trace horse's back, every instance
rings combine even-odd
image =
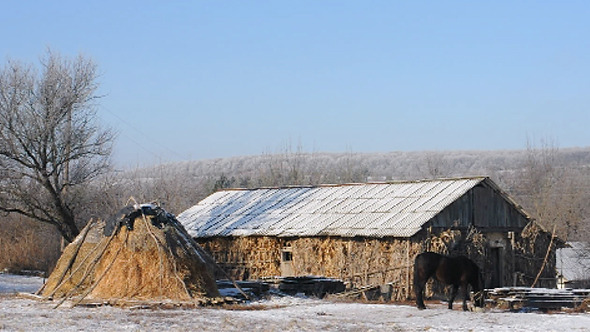
[[[472,280],[479,272],[477,265],[467,257],[463,256],[452,257],[432,252],[424,252],[415,257],[415,272],[423,278],[427,279],[433,276],[445,284],[456,284],[460,283],[462,279]]]
[[[425,252],[418,254],[415,259],[417,261],[432,261],[442,259],[440,258],[444,257],[443,255],[433,252]]]
[[[444,256],[440,254],[433,252],[424,252],[416,256],[415,261],[416,264],[425,265],[437,265]]]

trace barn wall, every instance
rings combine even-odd
[[[537,276],[539,277],[534,287],[557,288],[556,267],[556,242],[551,240],[551,234],[543,230],[535,223],[532,222],[525,227],[521,233],[517,233],[515,237],[514,254],[514,260],[516,285],[521,286],[532,286]]]
[[[487,186],[480,185],[475,187],[470,191],[470,195],[473,196],[473,203],[475,207],[474,212],[474,225],[482,230],[489,229],[508,231],[520,230],[527,225],[529,220],[517,209],[501,195],[495,190]]]
[[[465,255],[475,261],[482,270],[486,288],[501,286],[530,286],[541,269],[551,236],[532,223],[521,232],[510,233],[506,232],[484,233],[475,228],[422,231],[411,239],[381,238],[347,238],[325,237],[293,238],[253,237],[235,237],[196,239],[199,244],[210,253],[224,270],[233,278],[241,280],[280,276],[282,248],[288,247],[292,260],[293,276],[315,275],[341,279],[353,287],[393,283],[394,289],[391,300],[400,301],[413,297],[413,262],[416,255],[425,251],[431,251],[452,255]],[[536,286],[555,288],[555,252],[552,248]],[[429,286],[427,296],[432,295],[432,291],[442,294],[443,288],[436,284]],[[500,256],[500,260],[495,260],[494,255]],[[217,278],[226,278],[218,273]]]
[[[469,192],[462,196],[444,209],[428,222],[427,227],[431,227],[440,230],[452,228],[458,228],[467,229],[472,225],[473,221],[473,210],[474,212],[472,195]]]
[[[482,238],[473,232],[466,238],[458,231],[447,230],[433,234],[421,233],[411,239],[381,238],[349,238],[325,237],[291,238],[253,237],[196,239],[233,278],[240,280],[279,276],[281,275],[281,250],[287,246],[292,255],[293,276],[315,275],[341,279],[351,287],[359,287],[369,285],[382,285],[390,283],[393,285],[392,301],[402,301],[413,297],[413,263],[416,255],[425,251],[434,251],[447,254],[457,254],[457,241],[471,241],[475,243]],[[483,258],[477,256],[481,250],[474,249],[480,244],[462,244],[462,248],[478,261],[483,261]],[[441,291],[429,286],[427,294],[433,295],[431,290]],[[222,274],[217,278],[225,278]]]
[[[431,250],[452,255],[464,254],[475,260],[482,269],[486,288],[505,286],[525,286],[530,287],[541,269],[542,271],[535,287],[556,287],[555,270],[555,248],[552,247],[545,262],[545,257],[551,238],[550,234],[536,226],[510,202],[496,190],[487,185],[483,184],[477,186],[445,208],[425,225],[427,237],[433,234],[441,234],[446,230],[453,230],[460,234],[448,243],[446,249]],[[481,234],[486,245],[475,248],[465,244],[473,242],[469,238],[469,232],[474,229]],[[470,251],[476,250],[480,252],[476,256]]]
[[[282,243],[281,239],[269,237],[217,237],[215,238],[195,238],[198,244],[208,251],[219,265],[233,278],[238,280],[257,279],[263,277],[280,276],[280,262]],[[217,271],[216,278],[221,279],[226,278]]]
[[[486,240],[485,255],[485,260],[479,264],[484,273],[485,288],[511,286],[536,287],[555,288],[557,284],[555,269],[556,265],[555,244],[551,242],[551,235],[538,227],[535,223],[532,222],[519,232],[486,232],[482,233]]]
[[[355,238],[302,238],[292,240],[294,269],[297,275],[319,275],[338,278],[350,283],[351,287],[357,287],[369,285],[381,285],[393,282],[394,290],[391,298],[398,301],[411,297],[411,289],[414,257],[422,251],[422,243],[415,242],[405,239],[395,239],[391,238],[381,239]]]
[[[424,250],[422,242],[414,242],[404,239],[392,239],[341,238],[325,237],[301,238],[286,239],[266,237],[252,237],[230,238],[218,238],[196,239],[199,244],[211,254],[218,263],[234,278],[238,280],[280,276],[281,250],[287,244],[291,249],[294,275],[315,275],[341,279],[349,283],[350,287],[394,283],[395,289],[392,299],[403,300],[411,296],[411,288],[414,257]]]

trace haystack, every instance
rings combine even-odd
[[[157,206],[149,204],[138,206],[129,206],[107,221],[91,221],[74,241],[66,247],[55,268],[40,293],[43,297],[57,299],[70,299],[76,304],[83,300],[97,302],[124,303],[128,301],[172,301],[187,302],[220,296],[213,275],[214,263],[198,244],[194,242],[174,216]]]

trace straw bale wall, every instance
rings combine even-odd
[[[473,260],[482,270],[485,287],[492,287],[492,275],[499,272],[501,280],[498,281],[501,286],[520,286],[531,287],[537,275],[542,270],[535,287],[556,288],[555,269],[556,264],[555,257],[555,243],[551,244],[551,234],[543,230],[535,222],[531,222],[520,232],[514,232],[510,236],[508,231],[489,233],[483,233],[473,227],[466,230],[449,229],[436,234],[432,234],[426,238],[425,251],[432,251],[453,256],[464,255]],[[501,257],[498,262],[494,257],[493,251],[495,246],[499,247]],[[550,250],[547,261],[544,259],[550,246]]]
[[[343,238],[316,237],[295,239],[291,241],[293,254],[293,263],[295,275],[318,275],[342,279],[352,287],[371,285],[380,285],[392,283],[395,288],[391,299],[398,300],[404,300],[410,296],[412,280],[413,262],[415,256],[422,251],[422,245],[407,239],[386,238],[382,239],[368,238]]]
[[[270,237],[219,237],[217,238],[195,238],[195,241],[204,249],[209,252],[216,262],[233,278],[239,280],[255,279],[263,277],[274,276],[280,276],[281,242],[279,239]],[[217,271],[215,275],[216,278],[223,278],[224,276]]]
[[[256,279],[281,275],[281,250],[286,244],[292,251],[293,275],[314,275],[341,279],[349,283],[349,287],[393,283],[396,290],[393,299],[402,300],[410,296],[412,279],[412,269],[414,257],[422,251],[422,244],[403,239],[388,238],[384,239],[352,238],[322,237],[296,238],[287,239],[267,237],[245,237],[229,238],[217,238],[197,239],[198,243],[214,257],[218,264],[224,268],[235,279]]]
[[[463,232],[454,230],[447,230],[440,232],[425,232],[410,239],[386,238],[367,238],[315,237],[293,238],[253,237],[196,238],[197,242],[214,257],[217,262],[231,277],[242,280],[281,276],[281,250],[287,246],[292,254],[293,275],[299,276],[312,275],[341,279],[346,282],[349,288],[376,285],[393,284],[393,292],[390,297],[394,301],[402,301],[413,297],[413,265],[415,256],[424,251],[432,251],[450,255],[465,254],[480,262],[485,239],[480,233],[473,231]],[[425,295],[430,296],[435,292],[444,291],[444,287],[429,282]]]
[[[473,260],[482,270],[485,287],[495,287],[492,280],[494,273],[500,274],[501,280],[497,280],[501,286],[520,286],[531,287],[538,274],[542,270],[535,287],[541,287],[552,288],[556,287],[555,270],[556,263],[555,258],[555,243],[551,244],[551,234],[543,230],[535,222],[531,222],[520,232],[503,232],[483,233],[473,227],[466,230],[449,229],[436,234],[429,235],[425,241],[425,251],[432,251],[453,256],[464,255]],[[493,248],[498,246],[500,256],[499,261],[494,258]],[[545,262],[545,257],[549,248],[550,252]]]
[[[393,284],[392,300],[401,301],[413,297],[413,266],[415,255],[425,251],[431,251],[453,256],[464,255],[476,262],[482,269],[484,279],[489,284],[492,272],[498,268],[490,257],[490,235],[471,227],[467,229],[426,229],[410,239],[386,238],[369,238],[313,237],[291,238],[259,237],[235,237],[197,238],[197,242],[214,257],[216,261],[231,277],[241,280],[281,276],[281,251],[288,247],[292,257],[292,271],[295,276],[314,275],[341,279],[347,283],[349,288],[373,285]],[[502,285],[530,286],[541,267],[551,236],[532,224],[521,233],[516,233],[513,241],[509,240],[507,232],[495,234],[504,239],[502,266]],[[545,287],[555,281],[552,273],[556,261],[551,254],[537,287]],[[427,285],[425,296],[429,297],[436,293],[446,294],[445,286],[431,280]]]

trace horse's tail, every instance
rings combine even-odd
[[[419,278],[420,273],[419,271],[421,263],[420,262],[420,255],[417,255],[414,259],[413,279],[413,283],[414,289],[416,289],[419,283],[419,282],[420,276]]]

